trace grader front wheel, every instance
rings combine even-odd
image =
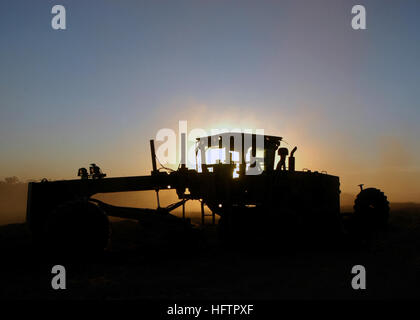
[[[98,253],[104,250],[108,244],[110,233],[110,227],[108,218],[104,212],[96,205],[86,200],[77,200],[64,203],[56,207],[49,215],[44,225],[43,240],[44,248],[48,250],[54,250],[55,253],[74,254]]]

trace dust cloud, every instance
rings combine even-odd
[[[6,181],[0,181],[0,225],[8,224],[13,223],[20,223],[24,222],[26,217],[27,183],[19,182],[17,178],[13,179],[8,179],[7,177]]]

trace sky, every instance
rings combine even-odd
[[[74,179],[78,168],[96,162],[110,176],[149,175],[151,168],[149,143],[163,127],[178,130],[178,120],[188,120],[188,128],[221,129],[243,128],[264,129],[266,134],[282,136],[291,146],[298,145],[296,169],[324,170],[340,177],[342,192],[357,193],[359,183],[383,189],[391,201],[420,201],[420,106],[418,97],[420,44],[420,1],[361,0],[253,1],[214,0],[120,1],[40,1],[2,0],[0,7],[0,177],[17,176],[22,179]],[[367,12],[367,30],[351,29],[351,8],[356,4],[364,5]],[[51,9],[56,3],[66,7],[66,30],[53,30]]]

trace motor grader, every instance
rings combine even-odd
[[[287,158],[287,167],[282,170],[275,170],[275,155],[283,141],[282,137],[231,132],[198,138],[196,142],[196,166],[193,170],[185,165],[185,153],[181,157],[181,163],[176,171],[157,167],[154,141],[150,140],[152,170],[150,176],[108,177],[93,163],[89,173],[84,167],[78,170],[79,179],[70,180],[31,182],[28,187],[27,221],[35,240],[46,246],[55,245],[62,250],[71,248],[75,250],[104,250],[109,243],[110,231],[109,217],[136,219],[140,222],[160,221],[167,226],[182,225],[187,231],[191,228],[190,220],[185,218],[185,202],[192,200],[200,200],[202,220],[204,224],[206,205],[210,210],[213,223],[219,215],[219,234],[222,242],[234,242],[240,245],[261,240],[267,243],[292,243],[308,237],[312,240],[322,238],[332,241],[336,236],[347,232],[343,226],[343,216],[340,212],[340,186],[339,177],[322,172],[306,170],[300,171],[295,170],[295,147]],[[369,188],[360,191],[355,201],[353,217],[353,229],[368,231],[387,224],[389,212],[389,204],[386,197],[379,189]],[[134,210],[123,210],[93,198],[96,193],[155,190],[157,197],[157,208],[138,208]],[[179,201],[166,207],[160,207],[159,190],[175,190]],[[182,206],[182,218],[171,214],[173,210]],[[185,151],[185,133],[181,139]]]

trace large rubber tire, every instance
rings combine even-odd
[[[218,223],[218,235],[219,239],[224,245],[233,246],[238,246],[247,245],[249,241],[255,242],[258,238],[255,233],[258,232],[259,229],[255,222],[253,225],[251,222],[251,215],[249,209],[236,207],[232,209],[228,216],[227,214],[221,216]]]
[[[280,215],[272,216],[268,216],[264,214],[265,208],[255,208],[233,207],[229,215],[222,215],[219,220],[218,227],[218,233],[221,243],[230,247],[240,249],[249,249],[261,251],[263,247],[270,250],[274,247],[278,248],[279,244],[282,245],[286,243],[291,234],[290,229],[283,228],[284,224],[284,220]]]
[[[56,253],[71,254],[94,254],[102,252],[108,245],[110,234],[110,226],[108,218],[104,212],[96,205],[86,200],[76,200],[59,205],[50,213],[44,225],[43,242],[44,247],[48,250],[52,250]]]
[[[365,225],[361,227],[370,228],[385,227],[388,223],[390,207],[387,198],[384,193],[380,190],[375,188],[368,188],[361,191],[357,196],[355,200],[354,207],[355,218],[357,219],[358,223],[365,224]]]

